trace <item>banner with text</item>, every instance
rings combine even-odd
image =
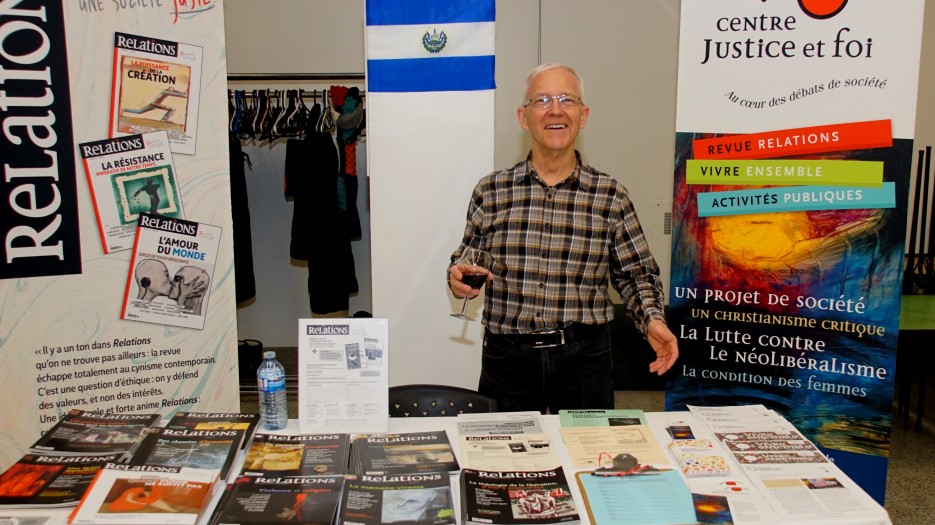
[[[3,252],[0,262],[0,374],[4,418],[0,434],[0,471],[12,465],[41,435],[73,408],[117,414],[156,413],[166,416],[178,410],[228,412],[238,409],[236,324],[232,256],[223,9],[221,2],[88,2],[21,0],[0,10],[0,95],[4,133],[0,141],[3,176],[0,180]],[[158,214],[161,226],[150,234],[154,248],[138,254],[134,244],[139,218]],[[149,317],[126,315],[125,297]]]
[[[681,357],[667,384],[666,410],[684,409],[686,405],[723,405],[761,403],[782,413],[879,502],[883,502],[889,446],[909,179],[916,108],[923,0],[899,2],[682,0],[681,18],[669,324],[679,338]]]

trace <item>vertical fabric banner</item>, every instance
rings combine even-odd
[[[3,423],[0,429],[0,471],[15,463],[37,439],[73,408],[119,415],[153,413],[168,416],[179,410],[226,412],[238,410],[236,318],[233,275],[223,2],[130,2],[22,0],[4,3],[0,16],[0,80],[2,222],[5,242],[0,277],[0,390]],[[151,210],[201,225],[183,245],[167,237],[145,263],[130,268],[139,211]],[[121,318],[125,295],[164,315],[149,322]],[[133,124],[122,130],[111,129],[112,101],[122,103],[121,118]],[[184,152],[168,142],[188,141]],[[108,247],[108,238],[120,240]],[[194,321],[186,327],[179,319]]]
[[[453,309],[442,276],[464,228],[464,218],[471,192],[478,179],[492,170],[494,121],[494,44],[495,2],[491,0],[366,0],[366,54],[368,170],[371,192],[373,315],[390,319],[389,334],[397,351],[390,363],[390,384],[425,382],[425,372],[432,368],[433,382],[455,384],[472,366],[479,371],[478,347],[454,344],[450,333],[464,331],[464,323],[447,316]],[[454,328],[439,328],[446,323],[460,323]]]
[[[883,502],[889,446],[909,179],[916,108],[923,0],[901,2],[682,0],[681,16],[670,304],[670,326],[679,338],[681,357],[667,385],[666,410],[682,409],[687,405],[763,404],[784,414],[878,502]]]

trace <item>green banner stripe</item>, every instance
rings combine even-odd
[[[883,161],[829,160],[687,160],[686,173],[686,184],[751,185],[790,185],[879,187],[883,181]]]

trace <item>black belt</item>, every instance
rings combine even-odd
[[[496,338],[504,338],[520,344],[537,348],[550,348],[564,345],[576,340],[588,339],[597,335],[606,328],[606,324],[591,325],[576,323],[564,327],[521,334],[488,334]]]

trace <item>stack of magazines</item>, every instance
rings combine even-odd
[[[460,473],[461,525],[509,525],[533,523],[580,523],[580,516],[561,464],[553,449],[550,436],[544,433],[538,411],[487,414],[463,414],[458,416],[461,450],[464,466]]]
[[[253,437],[259,422],[258,414],[177,412],[162,428],[151,424],[134,435],[135,446],[120,461],[108,463],[98,472],[68,519],[71,524],[161,524],[194,525],[208,512],[234,461]],[[112,416],[129,418],[134,416]]]
[[[350,474],[346,482],[340,511],[336,524],[341,525],[376,525],[401,522],[414,525],[453,525],[457,523],[452,494],[452,482],[460,469],[446,431],[432,431],[395,434],[368,434],[356,436],[351,445]]]
[[[286,435],[258,433],[247,450],[240,472],[225,488],[209,524],[257,525],[294,522],[309,525],[330,525],[334,521],[343,492],[349,452],[349,435],[344,433]]]
[[[0,508],[37,508],[70,507],[77,505],[98,473],[105,465],[121,463],[133,454],[142,438],[160,419],[159,414],[135,414],[125,415],[94,413],[75,409],[63,414],[61,419],[30,447],[30,451],[16,462],[0,476]]]

